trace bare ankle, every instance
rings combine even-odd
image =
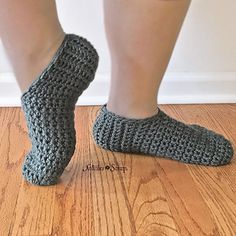
[[[120,116],[127,117],[125,118],[142,119],[158,114],[158,108],[157,104],[151,105],[133,105],[121,104],[109,102],[107,104],[107,109],[112,112]]]
[[[37,50],[33,50],[30,54],[24,56],[21,62],[17,62],[15,68],[14,68],[16,76],[19,82],[19,85],[21,89],[21,91],[25,91],[30,85],[41,73],[47,66],[50,62],[53,57],[64,39],[65,33],[58,35],[58,37],[49,45],[45,46],[41,52],[37,52]]]

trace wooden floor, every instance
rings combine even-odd
[[[82,235],[108,236],[119,235],[129,236],[133,235],[146,236],[180,236],[191,235],[195,236],[208,235],[216,236],[220,235],[231,236],[236,236],[236,155],[230,165],[219,167],[206,167],[183,164],[179,162],[146,156],[115,153],[101,149],[94,144],[91,135],[91,128],[99,107],[78,107],[76,113],[77,147],[72,160],[61,177],[61,181],[57,186],[43,187],[32,186],[23,180],[21,174],[21,165],[24,157],[30,147],[26,126],[23,115],[19,108],[0,108],[0,236],[10,235],[37,236],[55,235],[59,236]],[[180,120],[190,123],[198,123],[225,135],[236,145],[236,105],[166,105],[161,107],[167,113]]]

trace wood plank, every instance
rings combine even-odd
[[[207,167],[191,165],[187,165],[187,170],[192,177],[193,180],[200,194],[202,199],[204,199],[205,205],[203,209],[202,207],[203,217],[197,217],[207,221],[207,216],[206,211],[212,219],[215,225],[212,229],[212,235],[236,235],[236,216],[235,212],[236,208],[236,179],[235,156],[230,164],[222,167]],[[179,119],[188,123],[198,123],[211,129],[221,134],[230,139],[233,143],[235,149],[236,137],[236,127],[235,123],[236,117],[236,109],[235,105],[229,104],[230,105],[221,104],[219,105],[191,105],[181,106],[181,105],[165,107],[168,113],[172,111],[172,114],[177,115]],[[190,184],[186,184],[186,179],[185,177],[184,186],[190,186]],[[167,168],[164,167],[164,171],[168,173]],[[170,184],[174,184],[172,180]]]
[[[230,165],[219,167],[209,167],[189,165],[165,159],[141,155],[133,155],[107,151],[95,145],[92,138],[92,124],[99,110],[99,106],[91,106],[87,107],[77,107],[75,115],[77,135],[77,144],[75,153],[57,185],[48,187],[39,187],[28,184],[21,177],[21,165],[24,157],[30,147],[25,121],[22,112],[17,108],[0,108],[0,154],[1,158],[0,167],[0,226],[0,235],[54,235],[60,236],[69,235],[105,235],[120,235],[157,236],[161,235],[172,236],[198,235],[231,236],[236,235],[236,166],[235,157]],[[187,123],[197,123],[208,127],[226,136],[233,141],[234,148],[236,143],[236,105],[218,104],[220,105],[161,105],[162,109],[172,116]],[[91,169],[91,165],[100,166],[100,170]],[[119,166],[119,170],[113,168]]]
[[[18,196],[22,181],[21,172],[21,160],[25,154],[25,150],[29,149],[29,144],[27,136],[27,132],[22,114],[19,111],[19,109],[13,108],[14,109],[0,108],[0,155],[1,159],[0,164],[0,224],[0,235],[7,235],[11,228],[13,218],[16,216],[15,207],[17,203]]]

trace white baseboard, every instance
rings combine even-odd
[[[175,73],[166,73],[165,77],[162,82],[158,98],[158,104],[188,104],[211,103],[236,103],[236,72],[210,73]],[[95,79],[87,90],[82,94],[77,103],[79,105],[100,105],[106,103],[108,96],[110,79],[109,78],[109,73],[100,74],[98,73]],[[5,107],[20,106],[20,97],[21,93],[16,82],[13,73],[0,73],[0,106]],[[125,98],[122,98],[125,102]]]

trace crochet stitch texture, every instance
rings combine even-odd
[[[62,43],[49,64],[41,74],[29,87],[27,91],[22,94],[21,101],[26,120],[30,138],[32,143],[32,148],[26,156],[22,169],[22,173],[26,180],[33,184],[40,185],[49,185],[57,183],[59,178],[68,164],[74,152],[76,139],[75,135],[76,133],[74,126],[74,109],[78,98],[94,78],[98,63],[98,55],[94,47],[85,39],[79,36],[72,34],[66,34]]]
[[[144,119],[132,119],[123,117],[107,110],[106,103],[101,108],[99,113],[93,125],[93,137],[96,144],[103,148],[108,150],[128,153],[136,153],[152,155],[153,156],[164,157],[181,162],[194,164],[212,166],[217,166],[229,163],[233,156],[233,149],[231,143],[221,135],[198,125],[187,125],[169,116],[159,108],[158,114]]]

